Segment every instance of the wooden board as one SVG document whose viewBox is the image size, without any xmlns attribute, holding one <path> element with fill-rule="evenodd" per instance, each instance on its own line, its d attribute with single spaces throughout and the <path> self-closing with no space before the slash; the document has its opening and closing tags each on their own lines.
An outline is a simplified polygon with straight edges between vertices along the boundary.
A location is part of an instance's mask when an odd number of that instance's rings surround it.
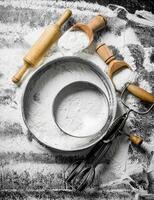
<svg viewBox="0 0 154 200">
<path fill-rule="evenodd" d="M 65 25 L 63 31 L 67 29 L 76 21 L 87 22 L 94 16 L 99 13 L 109 16 L 113 14 L 109 12 L 106 8 L 97 4 L 87 3 L 83 2 L 47 1 L 40 0 L 36 1 L 32 0 L 29 1 L 11 0 L 0 1 L 0 199 L 70 199 L 134 199 L 136 195 L 149 193 L 149 182 L 147 176 L 148 167 L 150 164 L 150 155 L 131 146 L 125 137 L 121 137 L 112 148 L 108 157 L 103 159 L 101 164 L 98 167 L 98 174 L 92 187 L 83 193 L 72 192 L 64 182 L 65 174 L 65 170 L 72 161 L 77 159 L 81 155 L 69 155 L 55 152 L 42 146 L 32 139 L 25 126 L 21 117 L 20 102 L 23 89 L 25 84 L 33 70 L 28 75 L 21 86 L 15 86 L 11 81 L 12 76 L 22 64 L 22 58 L 30 47 L 30 43 L 27 43 L 26 36 L 31 32 L 31 42 L 36 39 L 32 31 L 38 30 L 55 21 L 57 17 L 64 9 L 69 7 L 73 12 L 73 16 L 69 22 Z M 95 46 L 98 41 L 105 41 L 104 34 L 110 34 L 111 41 L 110 46 L 119 58 L 125 58 L 129 63 L 133 65 L 139 76 L 139 85 L 154 93 L 154 73 L 153 69 L 154 55 L 154 28 L 150 25 L 151 21 L 145 21 L 147 25 L 130 19 L 123 8 L 118 17 L 108 17 L 108 26 L 104 31 L 100 31 L 96 36 L 94 44 L 85 52 L 89 55 L 95 53 Z M 144 137 L 146 142 L 150 145 L 154 144 L 153 126 L 154 122 L 154 111 L 145 116 L 132 116 L 128 125 L 132 132 L 141 133 Z M 135 36 L 139 42 L 134 42 L 130 38 L 130 42 L 125 44 L 125 49 L 120 48 L 116 42 L 114 35 L 119 38 L 123 30 L 127 31 L 130 27 L 132 38 Z M 54 56 L 57 51 L 56 46 L 53 51 Z M 125 56 L 127 51 L 131 58 Z M 50 52 L 46 59 L 50 59 Z M 123 157 L 122 162 L 119 159 Z M 102 61 L 102 67 L 104 66 Z M 84 152 L 82 156 L 87 152 Z"/>
</svg>

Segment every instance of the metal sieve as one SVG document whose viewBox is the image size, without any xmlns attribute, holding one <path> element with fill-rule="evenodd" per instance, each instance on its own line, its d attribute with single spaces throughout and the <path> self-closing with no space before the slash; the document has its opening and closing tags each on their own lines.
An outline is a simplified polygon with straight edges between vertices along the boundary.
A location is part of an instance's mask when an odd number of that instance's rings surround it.
<svg viewBox="0 0 154 200">
<path fill-rule="evenodd" d="M 53 149 L 69 152 L 81 150 L 88 148 L 97 143 L 100 139 L 104 137 L 115 117 L 116 113 L 117 105 L 117 101 L 114 87 L 110 79 L 98 66 L 91 62 L 80 58 L 72 56 L 67 56 L 69 57 L 64 57 L 55 59 L 45 64 L 36 71 L 34 73 L 29 80 L 25 88 L 22 99 L 22 115 L 25 123 L 28 129 L 32 134 L 37 141 L 42 144 Z M 106 96 L 109 105 L 108 118 L 103 130 L 95 134 L 90 137 L 74 137 L 70 135 L 66 134 L 58 128 L 54 121 L 54 117 L 51 110 L 53 104 L 57 94 L 66 86 L 75 81 L 89 82 L 97 86 L 91 85 L 91 89 L 93 86 L 97 91 L 101 93 L 99 88 L 103 91 Z"/>
<path fill-rule="evenodd" d="M 57 94 L 53 102 L 52 107 L 52 112 L 54 120 L 57 126 L 62 132 L 71 136 L 78 137 L 90 137 L 102 132 L 106 129 L 107 123 L 109 116 L 109 103 L 107 97 L 102 89 L 95 84 L 87 81 L 77 81 L 70 83 L 62 88 Z M 58 119 L 61 118 L 62 120 Z"/>
</svg>

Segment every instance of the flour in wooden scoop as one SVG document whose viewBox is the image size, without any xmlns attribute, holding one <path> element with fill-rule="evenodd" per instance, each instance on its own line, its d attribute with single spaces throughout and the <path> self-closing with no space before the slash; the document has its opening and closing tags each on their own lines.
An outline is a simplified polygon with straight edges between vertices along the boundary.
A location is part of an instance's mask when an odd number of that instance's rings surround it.
<svg viewBox="0 0 154 200">
<path fill-rule="evenodd" d="M 61 38 L 60 38 L 58 42 L 58 46 L 61 52 L 65 55 L 73 55 L 79 52 L 81 52 L 81 51 L 89 46 L 89 39 L 87 35 L 84 31 L 80 30 L 75 30 L 71 28 L 72 29 L 70 29 L 63 34 Z"/>
<path fill-rule="evenodd" d="M 123 69 L 119 71 L 113 75 L 113 81 L 115 86 L 118 91 L 122 91 L 124 87 L 127 83 L 132 83 L 136 82 L 136 73 L 128 68 L 124 68 L 126 69 Z"/>
</svg>

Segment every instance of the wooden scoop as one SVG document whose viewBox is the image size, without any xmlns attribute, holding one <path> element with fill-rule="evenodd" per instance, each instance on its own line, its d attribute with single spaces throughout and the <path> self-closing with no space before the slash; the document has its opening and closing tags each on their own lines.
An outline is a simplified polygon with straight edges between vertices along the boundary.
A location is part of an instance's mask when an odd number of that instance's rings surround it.
<svg viewBox="0 0 154 200">
<path fill-rule="evenodd" d="M 114 57 L 113 53 L 106 44 L 100 44 L 96 49 L 96 51 L 99 55 L 105 62 L 109 66 L 108 69 L 108 74 L 112 81 L 113 74 L 118 71 L 123 69 L 124 68 L 130 68 L 128 69 L 132 70 L 130 66 L 124 61 L 118 60 L 116 60 L 115 55 Z M 146 101 L 150 103 L 154 103 L 154 95 L 137 86 L 133 84 L 129 84 L 127 87 L 127 90 L 135 96 L 139 98 L 144 101 Z"/>
<path fill-rule="evenodd" d="M 71 28 L 75 29 L 79 29 L 85 32 L 87 35 L 89 39 L 89 46 L 92 42 L 94 37 L 94 32 L 95 32 L 105 27 L 107 23 L 106 17 L 101 15 L 98 15 L 92 19 L 88 24 L 78 23 L 77 23 Z"/>
<path fill-rule="evenodd" d="M 24 64 L 19 70 L 12 78 L 12 80 L 14 83 L 18 83 L 21 79 L 29 67 L 33 67 L 37 65 L 46 53 L 53 43 L 55 43 L 58 39 L 60 37 L 61 31 L 60 32 L 61 27 L 67 19 L 71 16 L 72 12 L 68 9 L 69 10 L 66 10 L 56 23 L 52 25 L 49 25 L 40 37 L 31 48 L 25 56 L 23 60 L 24 60 Z"/>
</svg>

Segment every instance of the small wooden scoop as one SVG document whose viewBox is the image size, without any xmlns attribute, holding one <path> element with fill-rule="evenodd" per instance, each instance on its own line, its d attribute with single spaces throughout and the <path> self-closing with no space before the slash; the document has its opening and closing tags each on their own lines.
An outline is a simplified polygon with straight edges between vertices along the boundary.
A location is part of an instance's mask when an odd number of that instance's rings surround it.
<svg viewBox="0 0 154 200">
<path fill-rule="evenodd" d="M 96 51 L 99 55 L 105 62 L 109 67 L 108 70 L 108 74 L 112 81 L 113 74 L 118 71 L 123 69 L 124 68 L 129 68 L 131 71 L 131 67 L 124 61 L 116 60 L 116 59 L 113 54 L 113 53 L 106 44 L 100 44 L 96 49 Z M 154 95 L 137 86 L 133 84 L 129 84 L 127 87 L 127 90 L 135 96 L 139 98 L 144 101 L 146 101 L 150 103 L 154 103 Z"/>
<path fill-rule="evenodd" d="M 77 23 L 71 28 L 75 29 L 79 29 L 85 32 L 87 35 L 89 39 L 89 46 L 92 42 L 94 37 L 94 32 L 95 32 L 105 27 L 107 23 L 107 21 L 106 17 L 101 15 L 98 15 L 92 19 L 88 24 L 78 23 Z"/>
</svg>

